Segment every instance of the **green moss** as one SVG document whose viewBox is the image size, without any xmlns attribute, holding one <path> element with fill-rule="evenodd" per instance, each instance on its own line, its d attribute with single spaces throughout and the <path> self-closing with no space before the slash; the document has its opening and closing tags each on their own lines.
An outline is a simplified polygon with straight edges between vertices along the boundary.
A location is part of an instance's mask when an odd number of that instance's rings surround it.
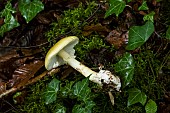
<svg viewBox="0 0 170 113">
<path fill-rule="evenodd" d="M 49 78 L 46 78 L 42 81 L 40 81 L 35 84 L 36 85 L 30 86 L 27 88 L 31 91 L 29 92 L 28 93 L 25 99 L 23 104 L 22 105 L 18 105 L 17 108 L 19 111 L 20 112 L 36 113 L 48 112 L 47 109 L 49 106 L 46 106 L 42 98 L 41 97 L 41 93 L 45 88 L 46 86 L 45 81 L 49 81 Z M 17 111 L 12 111 L 15 112 L 19 112 Z"/>
<path fill-rule="evenodd" d="M 80 43 L 76 45 L 75 49 L 76 51 L 77 58 L 83 60 L 81 59 L 86 59 L 86 54 L 90 52 L 91 50 L 96 49 L 100 50 L 102 48 L 108 49 L 110 46 L 106 45 L 103 39 L 98 35 L 91 35 L 88 37 L 80 37 Z"/>
<path fill-rule="evenodd" d="M 93 112 L 96 113 L 144 113 L 145 111 L 143 106 L 139 104 L 137 104 L 127 107 L 127 100 L 128 96 L 127 92 L 115 93 L 114 92 L 115 101 L 115 105 L 113 106 L 110 101 L 108 94 L 109 93 L 102 93 L 100 91 L 95 99 L 96 106 L 94 107 Z"/>
<path fill-rule="evenodd" d="M 135 86 L 142 90 L 144 92 L 145 92 L 148 97 L 156 101 L 156 99 L 160 99 L 164 91 L 164 85 L 162 84 L 166 84 L 164 82 L 159 80 L 158 72 L 161 65 L 161 61 L 154 55 L 153 51 L 149 50 L 144 50 L 144 51 L 138 54 L 134 55 L 135 61 L 136 61 L 135 74 L 132 82 L 131 85 L 133 87 Z"/>
<path fill-rule="evenodd" d="M 91 3 L 87 3 L 87 7 L 82 4 L 78 4 L 80 5 L 76 8 L 67 10 L 68 11 L 64 11 L 64 13 L 58 21 L 59 22 L 54 22 L 51 24 L 51 28 L 46 34 L 46 38 L 47 36 L 48 40 L 51 40 L 60 35 L 63 35 L 67 33 L 67 32 L 71 32 L 71 33 L 76 35 L 76 36 L 80 34 L 81 33 L 81 29 L 80 28 L 85 24 L 86 24 L 85 20 L 88 19 L 89 16 L 91 16 L 97 6 L 98 5 L 94 2 L 89 2 Z M 55 41 L 54 42 L 55 44 Z"/>
</svg>

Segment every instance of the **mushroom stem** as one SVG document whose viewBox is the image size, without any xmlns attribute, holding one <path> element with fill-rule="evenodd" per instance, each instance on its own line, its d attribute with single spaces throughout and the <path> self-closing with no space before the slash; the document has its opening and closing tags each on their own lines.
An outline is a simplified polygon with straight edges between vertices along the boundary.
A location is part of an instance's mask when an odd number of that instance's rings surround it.
<svg viewBox="0 0 170 113">
<path fill-rule="evenodd" d="M 90 76 L 89 80 L 90 80 L 101 85 L 102 85 L 101 81 L 101 77 L 97 75 L 99 74 L 97 73 L 94 71 L 93 71 L 89 68 L 78 61 L 67 53 L 66 51 L 62 50 L 58 53 L 58 57 L 59 55 L 65 62 L 78 71 L 83 75 L 86 77 Z"/>
</svg>

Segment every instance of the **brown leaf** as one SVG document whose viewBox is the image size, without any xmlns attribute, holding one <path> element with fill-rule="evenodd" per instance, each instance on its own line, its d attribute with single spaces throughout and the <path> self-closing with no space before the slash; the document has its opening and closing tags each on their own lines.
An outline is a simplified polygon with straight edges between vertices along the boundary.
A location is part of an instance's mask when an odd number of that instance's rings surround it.
<svg viewBox="0 0 170 113">
<path fill-rule="evenodd" d="M 2 41 L 0 42 L 0 46 L 7 46 L 11 44 L 13 40 L 8 37 L 4 37 Z"/>
<path fill-rule="evenodd" d="M 1 51 L 0 54 L 0 63 L 8 61 L 9 59 L 19 57 L 19 56 L 16 51 L 17 50 L 12 49 L 14 50 L 9 49 L 11 50 L 8 49 L 7 51 Z"/>
<path fill-rule="evenodd" d="M 164 99 L 160 102 L 159 103 L 159 108 L 158 106 L 159 110 L 158 108 L 158 113 L 169 113 L 170 111 L 170 92 L 166 92 L 164 96 Z"/>
<path fill-rule="evenodd" d="M 11 58 L 3 62 L 0 62 L 0 78 L 6 81 L 12 78 L 12 75 L 15 69 L 24 64 L 27 59 L 28 58 L 19 58 L 21 59 L 15 58 Z"/>
<path fill-rule="evenodd" d="M 128 40 L 128 32 L 122 33 L 121 31 L 117 30 L 113 30 L 113 32 L 112 30 L 106 38 L 106 41 L 115 46 L 116 49 L 118 49 L 126 44 L 127 44 Z"/>
<path fill-rule="evenodd" d="M 14 87 L 12 86 L 19 87 L 24 86 L 28 81 L 29 79 L 33 77 L 36 72 L 44 65 L 44 61 L 38 60 L 34 60 L 34 61 L 28 64 L 25 64 L 16 69 L 13 74 L 13 79 L 10 80 L 8 84 L 9 87 Z"/>
<path fill-rule="evenodd" d="M 43 25 L 38 25 L 32 29 L 28 30 L 26 33 L 22 34 L 22 36 L 17 39 L 16 42 L 15 46 L 19 46 L 20 48 L 20 46 L 22 47 L 25 46 L 23 47 L 35 45 L 39 44 L 38 40 L 44 40 L 43 35 L 44 31 L 43 33 L 44 27 Z"/>
<path fill-rule="evenodd" d="M 110 17 L 107 18 L 102 21 L 102 24 L 107 25 L 111 24 L 113 21 L 117 21 Z"/>
<path fill-rule="evenodd" d="M 0 18 L 0 26 L 4 24 L 4 19 L 2 18 Z"/>
<path fill-rule="evenodd" d="M 25 56 L 23 57 L 28 57 L 36 54 L 41 52 L 42 50 L 38 48 L 36 49 L 7 49 L 7 51 L 0 51 L 0 63 L 5 62 L 13 58 L 15 58 L 20 59 L 18 58 Z"/>
<path fill-rule="evenodd" d="M 137 13 L 139 6 L 138 2 L 137 4 L 136 2 L 133 6 L 134 11 L 136 11 Z"/>
<path fill-rule="evenodd" d="M 144 16 L 147 14 L 147 13 L 143 11 L 139 11 L 139 15 L 140 14 Z"/>
<path fill-rule="evenodd" d="M 68 68 L 64 70 L 61 74 L 61 79 L 65 79 L 68 75 L 69 76 L 70 73 L 74 71 L 75 70 L 71 67 L 68 67 Z"/>
<path fill-rule="evenodd" d="M 0 82 L 0 94 L 5 91 L 6 91 L 6 83 L 1 81 Z"/>
<path fill-rule="evenodd" d="M 39 23 L 44 24 L 49 24 L 55 20 L 56 21 L 57 21 L 61 14 L 60 15 L 59 11 L 54 10 L 50 10 L 50 11 L 38 14 L 36 17 L 36 19 L 37 19 Z"/>
<path fill-rule="evenodd" d="M 158 5 L 157 4 L 157 0 L 152 0 L 153 7 L 154 6 Z"/>
<path fill-rule="evenodd" d="M 22 73 L 22 71 L 28 71 L 30 70 L 26 70 L 27 66 L 25 69 L 25 70 L 21 67 L 24 66 L 25 66 L 26 61 L 33 59 L 35 57 L 28 57 L 30 56 L 38 53 L 42 51 L 39 49 L 20 49 L 19 51 L 14 49 L 10 49 L 6 54 L 6 52 L 2 53 L 4 55 L 1 55 L 0 60 L 0 80 L 1 78 L 4 82 L 8 82 L 7 87 L 7 89 L 12 88 L 15 83 L 18 79 L 16 75 L 14 79 L 13 76 L 14 78 L 13 73 L 14 75 L 16 74 L 17 76 L 16 72 L 21 72 L 20 74 L 24 74 L 24 72 Z M 26 76 L 22 75 L 24 76 L 19 76 L 19 79 Z M 22 56 L 19 55 L 22 54 Z M 24 56 L 26 57 L 23 57 Z"/>
<path fill-rule="evenodd" d="M 167 103 L 168 101 L 170 104 L 170 92 L 166 92 L 168 93 L 165 93 L 164 97 Z"/>
<path fill-rule="evenodd" d="M 85 26 L 83 29 L 83 35 L 86 36 L 90 35 L 91 33 L 95 31 L 103 34 L 106 33 L 110 32 L 110 30 L 105 26 L 103 26 L 99 23 L 95 25 Z"/>
</svg>

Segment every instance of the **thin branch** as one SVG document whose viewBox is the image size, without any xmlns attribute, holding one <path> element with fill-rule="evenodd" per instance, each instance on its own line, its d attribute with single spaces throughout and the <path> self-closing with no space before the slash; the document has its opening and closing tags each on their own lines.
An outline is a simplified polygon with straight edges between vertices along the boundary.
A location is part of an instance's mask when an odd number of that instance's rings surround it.
<svg viewBox="0 0 170 113">
<path fill-rule="evenodd" d="M 27 84 L 24 85 L 25 86 L 32 84 L 38 81 L 39 80 L 44 77 L 45 75 L 47 75 L 47 73 L 49 73 L 48 71 L 44 71 L 43 73 L 37 76 L 38 76 L 28 81 Z M 16 92 L 19 89 L 21 88 L 21 85 L 20 84 L 18 84 L 19 87 L 16 86 L 16 87 L 14 87 L 10 89 L 5 91 L 5 92 L 2 93 L 2 94 L 0 94 L 0 98 L 2 98 L 3 96 L 5 96 L 13 92 Z M 56 68 L 55 71 L 53 73 L 54 74 L 59 72 L 59 68 Z M 25 88 L 25 87 L 22 87 L 22 88 Z M 23 85 L 22 85 L 23 86 Z"/>
</svg>

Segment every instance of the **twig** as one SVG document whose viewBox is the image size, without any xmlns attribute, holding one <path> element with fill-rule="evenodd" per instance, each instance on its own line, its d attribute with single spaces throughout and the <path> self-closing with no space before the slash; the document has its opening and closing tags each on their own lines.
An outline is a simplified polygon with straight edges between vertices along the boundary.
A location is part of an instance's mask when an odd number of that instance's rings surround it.
<svg viewBox="0 0 170 113">
<path fill-rule="evenodd" d="M 114 106 L 114 97 L 112 93 L 111 92 L 111 91 L 108 92 L 110 99 L 110 100 L 113 106 Z"/>
<path fill-rule="evenodd" d="M 29 82 L 25 85 L 29 85 L 36 82 L 45 76 L 48 72 L 49 71 L 44 71 L 43 73 L 36 77 L 28 81 Z"/>
<path fill-rule="evenodd" d="M 9 109 L 3 113 L 6 113 L 14 109 L 16 111 L 18 111 L 16 108 L 7 101 L 3 99 L 2 98 L 3 101 L 12 107 L 12 109 Z"/>
<path fill-rule="evenodd" d="M 6 95 L 7 95 L 12 92 L 14 92 L 18 89 L 14 87 L 12 88 L 8 90 L 7 90 L 1 94 L 0 93 L 0 98 L 1 98 Z"/>
<path fill-rule="evenodd" d="M 44 71 L 43 73 L 32 79 L 27 82 L 28 83 L 23 86 L 26 86 L 36 82 L 45 76 L 48 72 L 49 71 Z M 1 94 L 0 93 L 0 98 L 2 98 L 4 96 L 10 94 L 8 93 L 16 92 L 19 88 L 20 90 L 21 86 L 19 83 L 18 85 L 8 90 L 7 90 Z M 54 72 L 52 73 L 54 74 L 58 72 L 59 72 L 59 68 L 56 68 Z M 25 87 L 21 87 L 23 88 L 25 88 Z M 20 87 L 17 87 L 18 86 Z"/>
</svg>

